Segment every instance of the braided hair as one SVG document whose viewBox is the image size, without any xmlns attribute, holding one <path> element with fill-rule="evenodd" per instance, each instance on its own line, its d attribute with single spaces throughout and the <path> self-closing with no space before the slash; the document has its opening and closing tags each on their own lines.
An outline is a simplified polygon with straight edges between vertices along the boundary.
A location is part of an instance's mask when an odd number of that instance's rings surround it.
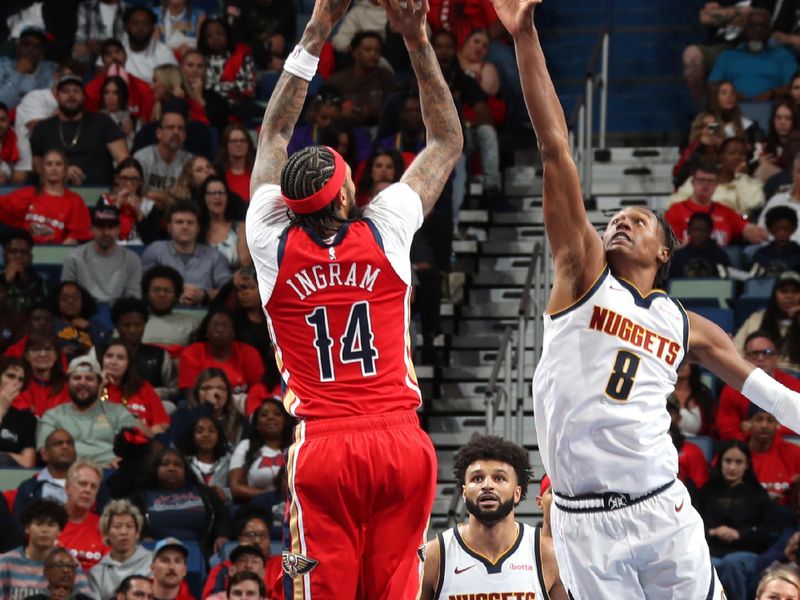
<svg viewBox="0 0 800 600">
<path fill-rule="evenodd" d="M 327 148 L 320 146 L 310 146 L 292 154 L 282 169 L 280 181 L 282 193 L 287 197 L 294 200 L 308 197 L 320 190 L 333 175 L 335 168 L 335 161 L 334 156 Z M 313 230 L 323 239 L 335 234 L 348 219 L 341 217 L 337 210 L 338 202 L 335 198 L 330 204 L 310 214 L 298 214 L 288 211 L 289 219 L 293 226 L 300 226 Z"/>
</svg>

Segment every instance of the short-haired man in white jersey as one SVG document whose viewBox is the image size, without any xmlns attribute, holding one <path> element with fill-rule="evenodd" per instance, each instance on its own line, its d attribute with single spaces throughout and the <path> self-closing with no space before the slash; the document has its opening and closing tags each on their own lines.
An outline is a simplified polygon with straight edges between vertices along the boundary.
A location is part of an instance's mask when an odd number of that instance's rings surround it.
<svg viewBox="0 0 800 600">
<path fill-rule="evenodd" d="M 422 568 L 419 555 L 435 493 L 437 459 L 430 439 L 421 429 L 416 411 L 422 400 L 411 359 L 408 331 L 411 287 L 410 245 L 415 233 L 438 198 L 461 153 L 463 141 L 458 114 L 426 33 L 427 1 L 382 0 L 391 29 L 403 37 L 418 84 L 427 142 L 398 182 L 384 189 L 364 209 L 362 218 L 354 218 L 354 186 L 350 168 L 335 149 L 319 146 L 307 147 L 287 157 L 287 146 L 301 110 L 324 43 L 350 0 L 317 0 L 300 42 L 284 63 L 283 71 L 265 111 L 251 183 L 251 198 L 246 221 L 246 237 L 257 273 L 259 289 L 284 386 L 284 408 L 300 420 L 287 459 L 289 497 L 282 563 L 286 574 L 284 592 L 287 598 L 329 599 L 410 600 L 418 596 Z"/>
<path fill-rule="evenodd" d="M 800 424 L 800 397 L 740 357 L 729 337 L 713 323 L 684 309 L 655 286 L 665 273 L 674 244 L 674 236 L 662 217 L 645 208 L 628 207 L 613 216 L 601 238 L 587 218 L 577 169 L 572 159 L 563 111 L 551 80 L 533 22 L 533 8 L 540 0 L 492 0 L 499 18 L 513 38 L 524 95 L 544 164 L 543 213 L 555 267 L 554 283 L 544 319 L 544 349 L 533 379 L 534 413 L 540 453 L 553 485 L 552 529 L 560 576 L 575 600 L 664 599 L 697 600 L 720 597 L 722 592 L 712 567 L 701 518 L 692 507 L 686 488 L 677 479 L 677 453 L 668 436 L 669 421 L 664 399 L 673 389 L 682 360 L 700 363 L 792 429 Z"/>
<path fill-rule="evenodd" d="M 476 436 L 455 455 L 453 471 L 457 481 L 461 483 L 463 499 L 469 514 L 468 521 L 440 534 L 427 544 L 421 599 L 504 598 L 511 600 L 567 600 L 567 595 L 561 583 L 551 540 L 545 540 L 540 527 L 532 527 L 516 521 L 514 509 L 526 496 L 532 470 L 526 450 L 497 436 Z"/>
</svg>

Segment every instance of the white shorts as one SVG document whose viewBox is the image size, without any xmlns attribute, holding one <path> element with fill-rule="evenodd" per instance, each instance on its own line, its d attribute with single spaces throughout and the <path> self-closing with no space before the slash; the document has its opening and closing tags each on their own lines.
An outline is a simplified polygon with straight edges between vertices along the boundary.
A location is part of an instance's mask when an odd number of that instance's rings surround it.
<svg viewBox="0 0 800 600">
<path fill-rule="evenodd" d="M 692 506 L 690 497 L 684 485 L 677 480 L 665 490 L 638 502 L 634 498 L 630 505 L 612 510 L 601 508 L 589 512 L 592 501 L 566 501 L 555 495 L 551 511 L 552 531 L 561 580 L 574 600 L 631 600 L 635 599 L 658 600 L 715 600 L 726 598 L 712 564 L 705 537 L 702 519 Z"/>
</svg>

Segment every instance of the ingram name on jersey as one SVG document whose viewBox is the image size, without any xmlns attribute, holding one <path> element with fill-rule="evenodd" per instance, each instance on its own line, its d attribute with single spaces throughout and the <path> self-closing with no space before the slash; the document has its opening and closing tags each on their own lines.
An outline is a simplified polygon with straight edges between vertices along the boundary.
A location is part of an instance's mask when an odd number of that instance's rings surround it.
<svg viewBox="0 0 800 600">
<path fill-rule="evenodd" d="M 539 446 L 544 465 L 556 491 L 572 496 L 609 491 L 643 494 L 674 479 L 677 472 L 677 453 L 668 434 L 670 418 L 666 410 L 666 398 L 674 389 L 678 368 L 686 353 L 688 341 L 688 318 L 683 308 L 663 291 L 655 290 L 643 297 L 632 284 L 611 275 L 607 266 L 587 293 L 568 309 L 544 317 L 543 351 L 533 379 L 534 414 Z"/>
</svg>

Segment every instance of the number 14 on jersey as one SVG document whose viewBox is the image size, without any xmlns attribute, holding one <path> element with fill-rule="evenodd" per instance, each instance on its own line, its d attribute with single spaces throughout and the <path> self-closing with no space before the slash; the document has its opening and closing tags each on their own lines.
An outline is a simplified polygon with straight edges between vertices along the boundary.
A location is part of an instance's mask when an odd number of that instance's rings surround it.
<svg viewBox="0 0 800 600">
<path fill-rule="evenodd" d="M 372 327 L 368 301 L 361 301 L 352 305 L 345 329 L 339 340 L 338 362 L 342 364 L 360 363 L 362 375 L 366 377 L 377 375 L 376 361 L 380 355 L 374 345 L 374 335 Z M 336 380 L 336 369 L 334 361 L 334 340 L 331 336 L 327 307 L 321 306 L 314 309 L 310 314 L 306 315 L 306 323 L 315 330 L 315 339 L 313 343 L 315 347 L 319 365 L 320 381 L 324 382 Z"/>
</svg>

